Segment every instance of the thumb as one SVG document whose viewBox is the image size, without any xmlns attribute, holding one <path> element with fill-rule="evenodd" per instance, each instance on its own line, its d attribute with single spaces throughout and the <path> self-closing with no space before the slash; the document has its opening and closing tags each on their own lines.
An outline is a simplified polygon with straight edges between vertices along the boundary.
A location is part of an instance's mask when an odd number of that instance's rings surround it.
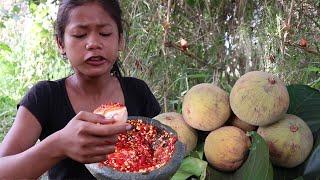
<svg viewBox="0 0 320 180">
<path fill-rule="evenodd" d="M 81 111 L 76 115 L 77 119 L 84 121 L 91 122 L 97 124 L 97 123 L 104 124 L 111 124 L 115 122 L 115 120 L 113 119 L 106 119 L 103 115 L 91 113 L 92 112 Z"/>
</svg>

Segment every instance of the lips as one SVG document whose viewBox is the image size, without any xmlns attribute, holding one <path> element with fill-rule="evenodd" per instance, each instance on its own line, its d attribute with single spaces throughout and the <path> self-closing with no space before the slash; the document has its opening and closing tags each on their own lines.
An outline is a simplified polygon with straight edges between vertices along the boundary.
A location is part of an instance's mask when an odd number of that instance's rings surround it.
<svg viewBox="0 0 320 180">
<path fill-rule="evenodd" d="M 95 66 L 99 66 L 107 62 L 107 61 L 104 57 L 100 56 L 93 56 L 89 58 L 85 61 L 85 62 L 90 65 Z"/>
</svg>

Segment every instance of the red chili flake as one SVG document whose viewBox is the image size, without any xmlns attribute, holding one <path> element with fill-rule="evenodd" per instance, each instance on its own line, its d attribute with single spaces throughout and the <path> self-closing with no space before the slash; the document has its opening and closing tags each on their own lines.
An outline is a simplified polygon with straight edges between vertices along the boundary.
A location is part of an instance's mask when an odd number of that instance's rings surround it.
<svg viewBox="0 0 320 180">
<path fill-rule="evenodd" d="M 145 123 L 141 120 L 127 120 L 132 125 L 132 129 L 126 132 L 119 135 L 118 140 L 115 146 L 115 152 L 107 155 L 107 160 L 99 164 L 104 166 L 108 166 L 120 171 L 127 172 L 148 172 L 161 167 L 165 165 L 171 158 L 175 149 L 175 142 L 177 141 L 177 137 L 174 136 L 170 133 L 164 130 L 161 130 L 154 126 L 150 124 Z"/>
</svg>

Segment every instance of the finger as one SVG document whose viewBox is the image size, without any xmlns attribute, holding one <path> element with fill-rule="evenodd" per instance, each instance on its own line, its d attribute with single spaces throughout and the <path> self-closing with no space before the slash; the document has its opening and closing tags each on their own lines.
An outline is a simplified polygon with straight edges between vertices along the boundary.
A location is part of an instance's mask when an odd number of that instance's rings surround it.
<svg viewBox="0 0 320 180">
<path fill-rule="evenodd" d="M 87 156 L 95 156 L 106 155 L 110 153 L 113 153 L 115 150 L 115 146 L 113 145 L 105 145 L 101 146 L 92 146 L 85 149 Z"/>
<path fill-rule="evenodd" d="M 118 137 L 117 135 L 113 135 L 111 136 L 105 137 L 93 136 L 89 137 L 87 143 L 86 147 L 87 146 L 92 146 L 109 145 L 113 145 L 118 141 Z"/>
<path fill-rule="evenodd" d="M 111 124 L 115 122 L 115 120 L 113 119 L 106 119 L 103 115 L 91 113 L 92 112 L 81 111 L 74 117 L 77 119 L 84 121 L 95 123 L 107 124 Z"/>
<path fill-rule="evenodd" d="M 129 130 L 133 127 L 130 124 L 126 123 L 116 123 L 114 124 L 109 124 L 105 125 L 99 124 L 92 124 L 87 126 L 86 132 L 91 135 L 98 136 L 107 136 L 114 135 L 125 132 L 128 130 Z"/>
<path fill-rule="evenodd" d="M 95 156 L 87 157 L 85 161 L 82 163 L 97 163 L 103 161 L 107 160 L 106 159 L 106 155 L 98 155 L 100 156 Z"/>
</svg>

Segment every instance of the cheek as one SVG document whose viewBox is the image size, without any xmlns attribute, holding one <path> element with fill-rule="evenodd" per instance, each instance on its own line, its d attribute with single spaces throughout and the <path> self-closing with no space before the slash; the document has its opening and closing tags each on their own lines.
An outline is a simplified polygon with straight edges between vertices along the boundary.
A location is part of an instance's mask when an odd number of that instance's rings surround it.
<svg viewBox="0 0 320 180">
<path fill-rule="evenodd" d="M 65 47 L 69 49 L 69 50 L 78 49 L 82 47 L 83 41 L 79 40 L 74 38 L 69 35 L 65 35 L 65 41 L 64 39 Z"/>
<path fill-rule="evenodd" d="M 119 51 L 117 46 L 109 44 L 106 48 L 106 50 L 108 53 L 109 58 L 113 60 L 117 60 L 117 59 L 119 56 Z"/>
<path fill-rule="evenodd" d="M 76 41 L 72 40 L 66 40 L 65 43 L 65 50 L 69 59 L 73 59 L 82 55 L 83 49 L 84 49 L 81 42 Z"/>
<path fill-rule="evenodd" d="M 115 59 L 116 61 L 119 56 L 119 54 L 118 50 L 115 50 L 113 54 L 113 56 Z"/>
<path fill-rule="evenodd" d="M 65 49 L 69 63 L 71 64 L 71 66 L 75 67 L 81 64 L 82 62 L 82 60 L 81 60 L 83 56 L 83 50 L 81 50 L 80 46 L 76 44 L 68 43 L 70 44 L 66 44 Z"/>
</svg>

